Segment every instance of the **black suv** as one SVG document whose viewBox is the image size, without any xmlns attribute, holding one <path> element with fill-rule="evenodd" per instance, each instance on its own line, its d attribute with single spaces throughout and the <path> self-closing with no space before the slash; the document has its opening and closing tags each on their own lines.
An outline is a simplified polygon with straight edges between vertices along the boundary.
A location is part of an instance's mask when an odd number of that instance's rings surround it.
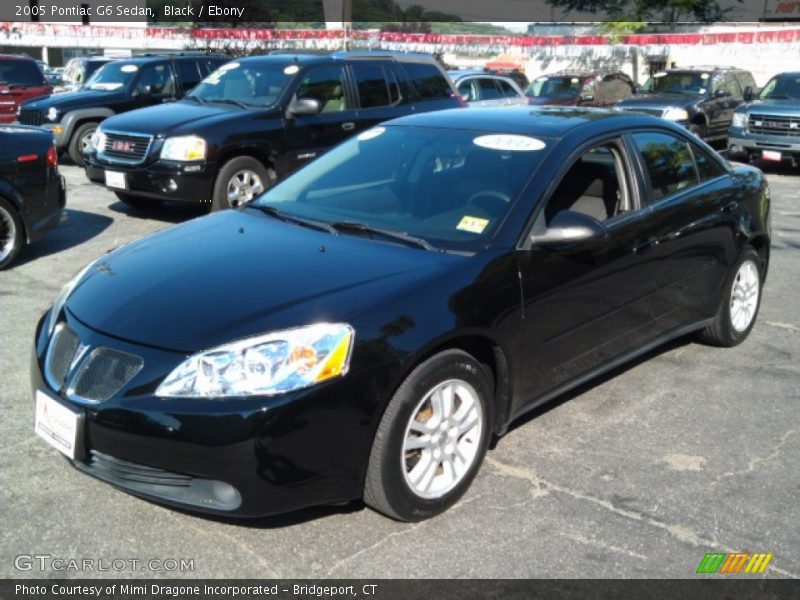
<svg viewBox="0 0 800 600">
<path fill-rule="evenodd" d="M 751 72 L 730 67 L 687 67 L 655 73 L 641 88 L 639 93 L 616 104 L 616 108 L 653 114 L 682 125 L 700 137 L 708 141 L 727 138 L 734 111 L 743 101 L 748 87 L 752 91 L 757 87 Z"/>
<path fill-rule="evenodd" d="M 240 205 L 266 189 L 275 181 L 342 140 L 383 121 L 411 113 L 465 106 L 439 64 L 430 55 L 412 54 L 338 52 L 331 54 L 276 53 L 239 59 L 222 66 L 176 104 L 135 111 L 109 119 L 98 130 L 86 155 L 86 172 L 89 179 L 113 190 L 124 203 L 141 206 L 164 200 L 207 203 L 216 210 Z"/>
<path fill-rule="evenodd" d="M 71 159 L 79 166 L 83 166 L 83 151 L 100 122 L 109 117 L 135 109 L 168 102 L 181 97 L 212 71 L 227 61 L 226 57 L 197 54 L 148 55 L 115 61 L 105 64 L 94 73 L 79 91 L 53 95 L 23 103 L 18 116 L 18 121 L 23 124 L 42 126 L 52 131 L 58 152 L 67 150 Z"/>
</svg>

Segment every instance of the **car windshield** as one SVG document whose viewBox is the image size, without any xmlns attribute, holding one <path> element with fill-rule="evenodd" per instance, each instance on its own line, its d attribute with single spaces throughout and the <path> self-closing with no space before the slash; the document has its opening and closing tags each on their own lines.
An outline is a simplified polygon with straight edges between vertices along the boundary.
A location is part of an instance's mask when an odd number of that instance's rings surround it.
<svg viewBox="0 0 800 600">
<path fill-rule="evenodd" d="M 30 60 L 23 60 L 13 59 L 0 61 L 0 83 L 11 85 L 24 85 L 31 86 L 42 85 L 44 82 L 44 76 L 34 61 Z"/>
<path fill-rule="evenodd" d="M 271 63 L 241 62 L 231 62 L 223 65 L 203 80 L 187 97 L 210 102 L 227 102 L 260 107 L 270 106 L 276 103 L 289 82 L 297 71 L 297 66 Z"/>
<path fill-rule="evenodd" d="M 710 73 L 699 73 L 677 72 L 668 73 L 664 72 L 656 74 L 647 80 L 642 89 L 644 92 L 659 93 L 676 93 L 696 95 L 701 95 L 706 93 L 708 89 L 708 81 L 710 77 Z"/>
<path fill-rule="evenodd" d="M 109 91 L 115 91 L 127 87 L 139 69 L 138 65 L 122 61 L 107 64 L 103 66 L 95 72 L 87 82 L 85 87 L 92 90 Z"/>
<path fill-rule="evenodd" d="M 535 80 L 529 85 L 525 92 L 526 96 L 533 97 L 567 99 L 576 97 L 582 89 L 583 85 L 582 79 L 578 77 L 562 76 L 557 76 L 553 77 L 542 77 Z"/>
<path fill-rule="evenodd" d="M 800 74 L 794 74 L 790 75 L 779 75 L 770 79 L 759 94 L 759 99 L 800 99 Z"/>
<path fill-rule="evenodd" d="M 486 245 L 509 212 L 515 198 L 541 163 L 550 145 L 550 140 L 519 135 L 405 126 L 385 126 L 367 130 L 345 142 L 273 187 L 255 200 L 253 205 L 285 216 L 309 220 L 343 234 L 366 235 L 377 240 L 398 242 L 403 235 L 413 239 L 418 246 L 450 251 L 473 252 Z M 368 235 L 375 232 L 394 235 Z"/>
</svg>

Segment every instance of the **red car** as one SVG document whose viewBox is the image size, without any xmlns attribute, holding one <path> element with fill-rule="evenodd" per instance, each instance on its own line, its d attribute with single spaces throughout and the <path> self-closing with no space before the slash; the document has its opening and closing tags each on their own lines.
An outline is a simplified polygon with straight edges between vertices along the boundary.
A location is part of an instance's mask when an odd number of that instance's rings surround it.
<svg viewBox="0 0 800 600">
<path fill-rule="evenodd" d="M 35 62 L 30 58 L 23 56 L 0 54 L 0 123 L 10 123 L 16 120 L 16 114 L 19 104 L 26 100 L 52 93 L 52 87 L 48 85 L 42 72 Z"/>
</svg>

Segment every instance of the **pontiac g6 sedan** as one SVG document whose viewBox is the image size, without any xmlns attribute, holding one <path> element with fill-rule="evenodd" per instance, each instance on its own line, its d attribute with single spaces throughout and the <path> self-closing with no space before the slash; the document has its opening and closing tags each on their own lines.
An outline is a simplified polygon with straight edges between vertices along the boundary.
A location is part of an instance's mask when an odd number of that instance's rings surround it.
<svg viewBox="0 0 800 600">
<path fill-rule="evenodd" d="M 37 432 L 69 458 L 76 468 L 134 494 L 184 508 L 236 516 L 256 516 L 360 498 L 390 517 L 411 522 L 437 515 L 459 499 L 475 477 L 492 436 L 501 435 L 517 417 L 555 396 L 672 338 L 696 332 L 707 342 L 732 347 L 744 340 L 754 326 L 769 259 L 769 192 L 763 174 L 753 167 L 728 164 L 685 129 L 651 116 L 576 109 L 523 109 L 452 110 L 405 117 L 365 131 L 333 149 L 244 206 L 187 222 L 117 249 L 87 266 L 68 284 L 37 326 L 32 372 Z"/>
</svg>

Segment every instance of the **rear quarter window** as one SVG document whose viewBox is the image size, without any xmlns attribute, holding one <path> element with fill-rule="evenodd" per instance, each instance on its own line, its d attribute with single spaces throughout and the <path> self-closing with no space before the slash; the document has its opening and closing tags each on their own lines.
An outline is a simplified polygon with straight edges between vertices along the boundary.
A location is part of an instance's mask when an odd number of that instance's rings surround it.
<svg viewBox="0 0 800 600">
<path fill-rule="evenodd" d="M 438 67 L 432 64 L 424 63 L 404 63 L 403 67 L 411 80 L 420 98 L 424 100 L 433 99 L 449 98 L 452 94 L 452 90 L 448 81 Z"/>
</svg>

